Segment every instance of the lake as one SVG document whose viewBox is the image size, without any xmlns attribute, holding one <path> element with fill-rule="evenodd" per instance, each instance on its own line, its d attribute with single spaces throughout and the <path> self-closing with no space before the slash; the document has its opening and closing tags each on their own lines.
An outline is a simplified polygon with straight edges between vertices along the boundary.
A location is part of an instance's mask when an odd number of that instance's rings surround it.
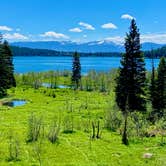
<svg viewBox="0 0 166 166">
<path fill-rule="evenodd" d="M 17 73 L 23 73 L 35 71 L 33 72 L 39 72 L 51 70 L 60 70 L 58 71 L 67 70 L 71 70 L 72 68 L 72 57 L 38 57 L 40 56 L 25 57 L 21 56 L 23 57 L 14 57 L 14 61 L 15 71 Z M 82 57 L 80 58 L 82 69 L 82 73 L 85 74 L 89 71 L 91 70 L 102 71 L 108 71 L 113 68 L 118 68 L 120 65 L 120 57 Z M 146 68 L 147 70 L 151 70 L 151 59 L 146 59 Z M 155 59 L 154 62 L 155 64 L 155 66 L 156 68 L 159 62 L 159 59 Z"/>
</svg>

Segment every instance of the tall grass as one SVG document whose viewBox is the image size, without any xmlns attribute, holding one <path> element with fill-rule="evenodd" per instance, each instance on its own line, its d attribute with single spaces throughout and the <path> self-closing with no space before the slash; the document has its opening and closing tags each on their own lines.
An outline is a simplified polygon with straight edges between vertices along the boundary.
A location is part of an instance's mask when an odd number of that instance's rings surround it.
<svg viewBox="0 0 166 166">
<path fill-rule="evenodd" d="M 39 118 L 37 117 L 33 114 L 31 114 L 30 118 L 29 116 L 28 125 L 28 129 L 27 138 L 27 142 L 32 142 L 37 141 L 41 133 L 42 123 L 42 117 Z"/>
</svg>

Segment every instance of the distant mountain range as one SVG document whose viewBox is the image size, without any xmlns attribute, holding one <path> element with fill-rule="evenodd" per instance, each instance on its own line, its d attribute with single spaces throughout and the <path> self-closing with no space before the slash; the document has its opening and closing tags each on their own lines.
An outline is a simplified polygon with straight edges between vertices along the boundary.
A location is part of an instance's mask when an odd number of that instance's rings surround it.
<svg viewBox="0 0 166 166">
<path fill-rule="evenodd" d="M 14 56 L 66 56 L 70 57 L 73 56 L 74 53 L 72 52 L 59 51 L 46 49 L 27 48 L 25 47 L 11 46 L 11 49 Z M 80 56 L 85 57 L 121 57 L 122 55 L 122 53 L 118 52 L 97 52 L 91 53 L 79 52 Z M 144 53 L 145 57 L 150 58 L 159 58 L 163 56 L 166 57 L 166 46 L 163 46 L 163 47 L 156 49 L 154 49 L 150 51 L 144 51 Z"/>
<path fill-rule="evenodd" d="M 44 41 L 26 42 L 15 42 L 10 44 L 13 46 L 24 47 L 36 49 L 44 49 L 60 51 L 71 52 L 75 51 L 87 53 L 102 52 L 124 52 L 124 48 L 123 45 L 119 45 L 115 43 L 105 40 L 101 41 L 96 41 L 84 43 L 79 43 L 68 41 L 61 41 L 63 42 L 57 41 Z M 160 48 L 166 44 L 160 44 L 152 43 L 148 42 L 150 43 L 143 43 L 142 45 L 142 49 L 143 51 L 147 51 L 152 49 L 156 49 Z"/>
</svg>

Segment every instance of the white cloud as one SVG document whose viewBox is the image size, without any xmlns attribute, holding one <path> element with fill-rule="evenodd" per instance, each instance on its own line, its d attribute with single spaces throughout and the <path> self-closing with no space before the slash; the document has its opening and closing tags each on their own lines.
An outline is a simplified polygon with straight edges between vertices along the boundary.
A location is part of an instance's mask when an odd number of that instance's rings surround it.
<svg viewBox="0 0 166 166">
<path fill-rule="evenodd" d="M 163 34 L 142 34 L 140 37 L 140 39 L 141 43 L 150 42 L 160 44 L 166 44 L 166 33 L 161 33 Z M 126 37 L 122 36 L 116 36 L 112 37 L 108 37 L 102 40 L 109 42 L 113 42 L 117 44 L 124 44 L 124 38 Z"/>
<path fill-rule="evenodd" d="M 7 26 L 0 26 L 0 31 L 12 31 L 13 29 Z"/>
<path fill-rule="evenodd" d="M 103 24 L 101 27 L 105 29 L 117 29 L 117 26 L 112 23 L 106 23 L 108 24 Z"/>
<path fill-rule="evenodd" d="M 121 17 L 121 19 L 130 19 L 128 20 L 136 19 L 134 17 L 128 14 L 123 14 Z"/>
<path fill-rule="evenodd" d="M 95 30 L 95 28 L 91 25 L 87 23 L 81 22 L 79 22 L 79 25 L 84 27 L 85 29 L 90 30 Z"/>
<path fill-rule="evenodd" d="M 61 33 L 59 33 L 52 31 L 47 31 L 49 32 L 44 32 L 46 33 L 39 35 L 42 37 L 46 37 L 59 39 L 61 38 L 66 39 L 70 38 L 68 36 Z"/>
<path fill-rule="evenodd" d="M 5 39 L 12 40 L 27 40 L 30 39 L 26 36 L 19 33 L 15 33 L 11 34 L 7 33 L 3 35 Z"/>
<path fill-rule="evenodd" d="M 70 32 L 74 32 L 79 33 L 83 31 L 79 28 L 74 28 L 69 30 Z"/>
<path fill-rule="evenodd" d="M 151 42 L 161 44 L 166 44 L 166 33 L 161 33 L 163 34 L 144 34 L 140 36 L 141 40 L 141 42 Z"/>
</svg>

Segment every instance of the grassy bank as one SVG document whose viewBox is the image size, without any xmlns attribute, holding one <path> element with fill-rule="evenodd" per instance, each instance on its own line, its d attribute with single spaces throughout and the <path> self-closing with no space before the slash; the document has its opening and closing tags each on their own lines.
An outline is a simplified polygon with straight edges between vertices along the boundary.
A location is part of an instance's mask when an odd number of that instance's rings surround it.
<svg viewBox="0 0 166 166">
<path fill-rule="evenodd" d="M 30 88 L 20 88 L 9 90 L 9 97 L 15 99 L 23 99 L 28 102 L 23 106 L 13 107 L 1 106 L 0 127 L 0 165 L 58 165 L 56 166 L 65 165 L 78 165 L 82 166 L 89 165 L 114 166 L 122 165 L 126 166 L 129 165 L 133 166 L 148 165 L 152 165 L 156 166 L 166 165 L 165 156 L 166 158 L 166 147 L 160 145 L 160 137 L 152 137 L 148 138 L 144 137 L 130 137 L 130 146 L 125 146 L 121 144 L 121 136 L 120 134 L 121 124 L 115 132 L 107 129 L 107 118 L 108 112 L 115 110 L 114 101 L 114 96 L 113 92 L 107 93 L 95 92 L 75 91 L 68 89 L 53 89 L 41 88 L 37 90 Z M 40 133 L 37 141 L 28 141 L 30 125 L 30 118 L 35 117 L 40 124 Z M 54 124 L 60 130 L 57 135 L 57 140 L 53 143 L 47 138 Z M 99 120 L 100 124 L 100 138 L 92 139 L 93 130 L 92 129 L 92 122 L 97 126 Z M 149 159 L 142 157 L 146 153 L 151 153 L 154 155 Z"/>
</svg>

